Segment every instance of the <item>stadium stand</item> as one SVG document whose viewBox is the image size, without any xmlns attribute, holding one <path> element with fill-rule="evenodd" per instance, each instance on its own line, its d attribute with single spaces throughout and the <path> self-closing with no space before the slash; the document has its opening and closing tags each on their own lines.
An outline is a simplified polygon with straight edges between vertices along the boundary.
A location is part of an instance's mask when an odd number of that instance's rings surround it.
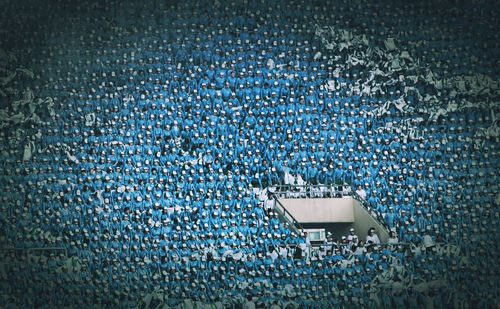
<svg viewBox="0 0 500 309">
<path fill-rule="evenodd" d="M 0 182 L 2 191 L 0 209 L 0 305 L 6 308 L 479 308 L 499 308 L 499 159 L 498 10 L 494 1 L 191 1 L 6 1 L 0 14 L 0 145 Z M 349 186 L 392 232 L 387 244 L 379 243 L 377 235 L 329 235 L 325 243 L 313 248 L 305 234 L 279 219 L 267 195 L 270 189 L 300 185 Z"/>
</svg>

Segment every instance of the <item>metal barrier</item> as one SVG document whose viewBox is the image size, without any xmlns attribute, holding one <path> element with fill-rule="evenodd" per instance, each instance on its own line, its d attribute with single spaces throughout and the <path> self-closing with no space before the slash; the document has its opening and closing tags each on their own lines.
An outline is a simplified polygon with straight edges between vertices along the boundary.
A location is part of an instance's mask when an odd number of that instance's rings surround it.
<svg viewBox="0 0 500 309">
<path fill-rule="evenodd" d="M 68 259 L 67 249 L 63 247 L 48 247 L 28 248 L 22 248 L 14 247 L 10 248 L 6 247 L 2 247 L 1 246 L 0 251 L 10 251 L 21 252 L 21 254 L 25 256 L 29 256 L 30 254 L 35 252 L 52 251 L 63 251 L 66 259 L 67 257 Z"/>
<path fill-rule="evenodd" d="M 313 257 L 317 258 L 322 254 L 326 254 L 327 251 L 335 249 L 339 249 L 344 255 L 344 249 L 349 248 L 353 245 L 350 244 L 332 243 L 331 244 L 319 243 L 312 243 L 306 245 L 305 257 L 308 260 Z M 390 244 L 391 250 L 395 250 L 396 248 L 401 247 L 405 255 L 413 255 L 412 249 L 414 249 L 415 245 L 411 243 L 393 243 L 395 244 Z M 299 244 L 289 244 L 285 245 L 279 245 L 279 247 L 287 247 L 293 250 L 291 254 L 295 256 L 295 259 L 299 259 L 303 258 L 303 256 L 300 258 L 295 255 L 297 247 L 302 246 Z M 435 243 L 436 246 L 447 245 L 440 243 Z M 381 244 L 378 246 L 385 246 L 388 244 Z M 300 253 L 302 256 L 302 249 Z M 325 253 L 320 253 L 322 251 Z"/>
<path fill-rule="evenodd" d="M 63 251 L 66 259 L 68 258 L 67 249 L 63 247 L 47 247 L 43 248 L 30 248 L 26 249 L 26 254 L 28 255 L 33 252 L 53 251 Z"/>
<path fill-rule="evenodd" d="M 25 255 L 25 249 L 23 248 L 16 248 L 0 247 L 0 251 L 7 251 L 7 253 L 11 252 L 22 253 L 20 254 Z"/>
<path fill-rule="evenodd" d="M 383 215 L 379 212 L 371 208 L 366 202 L 366 200 L 361 197 L 356 191 L 351 191 L 351 196 L 356 199 L 365 210 L 377 221 L 384 227 L 385 227 L 388 232 L 390 231 L 390 227 L 385 221 Z"/>
<path fill-rule="evenodd" d="M 289 228 L 293 229 L 294 233 L 300 234 L 304 229 L 302 226 L 293 216 L 283 205 L 278 199 L 275 195 L 273 195 L 274 201 L 275 199 L 275 204 L 274 211 L 276 211 L 281 221 L 285 221 L 289 224 Z"/>
<path fill-rule="evenodd" d="M 392 243 L 390 244 L 386 243 L 382 243 L 378 245 L 384 247 L 388 245 L 391 245 L 391 250 L 395 250 L 401 247 L 405 255 L 414 255 L 413 251 L 417 249 L 416 244 L 412 243 L 406 243 L 400 242 L 398 243 Z M 336 249 L 340 249 L 352 246 L 349 244 L 340 244 L 335 243 L 331 244 L 310 244 L 311 249 L 310 251 L 312 255 L 318 254 L 320 249 L 326 248 L 328 252 L 328 247 Z M 434 243 L 433 247 L 437 248 L 441 251 L 450 251 L 455 254 L 458 247 L 448 243 L 436 242 L 438 243 Z"/>
<path fill-rule="evenodd" d="M 281 198 L 339 198 L 351 195 L 352 190 L 351 186 L 347 184 L 339 185 L 325 185 L 321 184 L 319 185 L 279 185 L 273 186 L 274 190 L 273 194 Z"/>
</svg>

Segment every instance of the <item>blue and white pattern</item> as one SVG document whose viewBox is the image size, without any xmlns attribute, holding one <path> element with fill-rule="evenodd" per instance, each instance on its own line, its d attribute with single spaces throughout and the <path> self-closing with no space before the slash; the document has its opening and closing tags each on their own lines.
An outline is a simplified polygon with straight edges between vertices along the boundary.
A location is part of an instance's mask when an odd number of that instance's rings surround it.
<svg viewBox="0 0 500 309">
<path fill-rule="evenodd" d="M 499 215 L 499 56 L 498 11 L 492 1 L 438 2 L 286 1 L 145 1 L 96 2 L 89 0 L 72 5 L 67 2 L 6 1 L 0 14 L 0 157 L 0 304 L 7 308 L 339 308 L 497 308 L 499 301 L 498 231 Z M 283 184 L 349 184 L 392 231 L 389 244 L 378 244 L 374 235 L 331 235 L 320 250 L 310 254 L 308 239 L 280 221 L 263 189 Z"/>
</svg>

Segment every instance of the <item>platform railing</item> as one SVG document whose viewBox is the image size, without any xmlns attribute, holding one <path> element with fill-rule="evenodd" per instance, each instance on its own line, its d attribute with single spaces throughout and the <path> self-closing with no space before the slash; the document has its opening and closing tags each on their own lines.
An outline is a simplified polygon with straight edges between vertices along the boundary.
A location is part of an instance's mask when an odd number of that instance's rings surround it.
<svg viewBox="0 0 500 309">
<path fill-rule="evenodd" d="M 41 247 L 37 248 L 30 248 L 26 249 L 26 254 L 38 253 L 46 251 L 63 251 L 64 255 L 66 259 L 68 258 L 67 249 L 63 247 Z"/>
<path fill-rule="evenodd" d="M 345 255 L 345 251 L 351 248 L 353 244 L 345 243 L 339 243 L 336 242 L 332 243 L 309 243 L 305 245 L 305 250 L 301 250 L 298 255 L 295 254 L 298 247 L 304 247 L 303 244 L 284 244 L 277 246 L 282 248 L 285 247 L 289 249 L 294 259 L 301 259 L 305 258 L 308 260 L 315 257 L 318 258 L 321 254 L 325 255 L 329 251 L 336 252 L 333 250 L 339 249 L 342 255 Z M 405 256 L 413 256 L 414 254 L 413 250 L 417 247 L 412 243 L 403 243 L 393 243 L 389 244 L 385 243 L 378 244 L 379 247 L 384 247 L 390 244 L 390 251 L 401 249 Z M 438 247 L 442 247 L 444 250 L 448 250 L 447 247 L 450 244 L 440 243 L 433 244 Z"/>
<path fill-rule="evenodd" d="M 280 198 L 337 198 L 345 196 L 350 196 L 352 191 L 351 186 L 347 184 L 339 185 L 328 185 L 320 184 L 316 185 L 307 184 L 303 185 L 277 185 L 272 187 L 274 190 L 273 194 Z"/>
<path fill-rule="evenodd" d="M 390 231 L 390 227 L 385 221 L 383 216 L 380 212 L 373 209 L 367 204 L 365 199 L 360 196 L 359 195 L 356 191 L 352 191 L 351 193 L 352 197 L 356 199 L 363 208 L 369 213 L 371 217 L 381 224 L 388 232 Z"/>
<path fill-rule="evenodd" d="M 63 247 L 40 247 L 30 248 L 10 247 L 0 247 L 0 251 L 8 251 L 6 252 L 12 251 L 18 253 L 20 253 L 25 256 L 29 256 L 30 254 L 51 251 L 62 251 L 66 259 L 68 257 L 67 250 L 67 249 Z"/>
<path fill-rule="evenodd" d="M 274 201 L 275 201 L 275 205 L 274 209 L 278 214 L 278 216 L 282 222 L 286 222 L 292 230 L 293 231 L 298 234 L 302 233 L 305 230 L 302 226 L 294 217 L 283 205 L 276 196 L 277 195 L 273 195 Z"/>
</svg>

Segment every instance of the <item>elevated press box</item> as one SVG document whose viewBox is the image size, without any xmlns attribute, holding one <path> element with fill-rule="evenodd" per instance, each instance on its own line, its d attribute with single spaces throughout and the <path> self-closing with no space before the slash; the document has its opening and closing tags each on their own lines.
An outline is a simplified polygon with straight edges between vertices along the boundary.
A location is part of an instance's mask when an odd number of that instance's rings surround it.
<svg viewBox="0 0 500 309">
<path fill-rule="evenodd" d="M 353 198 L 293 198 L 289 199 L 285 198 L 279 200 L 283 205 L 299 223 L 354 223 L 354 215 Z"/>
<path fill-rule="evenodd" d="M 387 229 L 374 218 L 369 213 L 357 200 L 351 197 L 346 197 L 342 198 L 280 198 L 279 200 L 283 206 L 295 219 L 299 223 L 306 228 L 324 228 L 337 236 L 344 235 L 348 235 L 350 228 L 354 228 L 359 236 L 364 237 L 370 228 L 374 228 L 379 237 L 382 242 L 386 242 L 389 236 Z"/>
</svg>

